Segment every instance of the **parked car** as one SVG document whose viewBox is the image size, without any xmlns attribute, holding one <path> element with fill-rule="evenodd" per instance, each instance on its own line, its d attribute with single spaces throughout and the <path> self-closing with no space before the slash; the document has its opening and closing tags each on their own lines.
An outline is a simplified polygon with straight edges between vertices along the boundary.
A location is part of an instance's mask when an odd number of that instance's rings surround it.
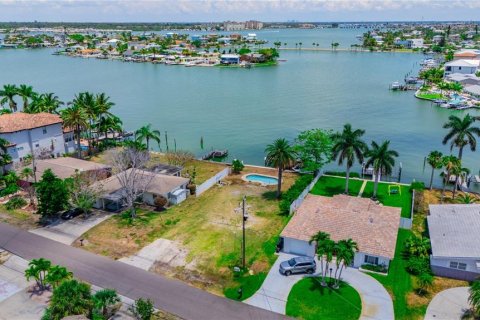
<svg viewBox="0 0 480 320">
<path fill-rule="evenodd" d="M 280 273 L 286 276 L 296 273 L 306 273 L 311 274 L 315 273 L 316 269 L 316 263 L 314 259 L 310 257 L 295 257 L 291 259 L 281 263 L 279 269 Z"/>
<path fill-rule="evenodd" d="M 66 211 L 61 214 L 61 218 L 64 220 L 69 220 L 74 218 L 78 216 L 83 213 L 81 209 L 77 208 L 73 208 Z"/>
</svg>

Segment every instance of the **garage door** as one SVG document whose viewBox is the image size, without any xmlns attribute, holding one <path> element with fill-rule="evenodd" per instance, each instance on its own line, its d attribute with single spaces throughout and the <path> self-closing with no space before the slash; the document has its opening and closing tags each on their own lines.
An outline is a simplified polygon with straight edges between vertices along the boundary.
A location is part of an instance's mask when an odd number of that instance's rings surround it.
<svg viewBox="0 0 480 320">
<path fill-rule="evenodd" d="M 305 241 L 289 238 L 284 238 L 284 252 L 298 255 L 309 256 L 313 257 L 315 252 L 313 243 L 311 246 L 307 241 Z"/>
</svg>

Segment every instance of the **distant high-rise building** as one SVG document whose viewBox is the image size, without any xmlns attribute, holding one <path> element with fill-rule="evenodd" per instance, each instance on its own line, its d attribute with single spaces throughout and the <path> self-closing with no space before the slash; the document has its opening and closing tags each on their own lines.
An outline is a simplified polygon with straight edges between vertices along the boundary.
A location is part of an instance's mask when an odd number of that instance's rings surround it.
<svg viewBox="0 0 480 320">
<path fill-rule="evenodd" d="M 239 22 L 229 21 L 225 21 L 223 25 L 225 31 L 231 31 L 244 30 L 245 28 L 245 22 Z"/>
<path fill-rule="evenodd" d="M 245 22 L 245 28 L 248 29 L 254 29 L 259 30 L 263 28 L 263 22 L 252 20 Z"/>
</svg>

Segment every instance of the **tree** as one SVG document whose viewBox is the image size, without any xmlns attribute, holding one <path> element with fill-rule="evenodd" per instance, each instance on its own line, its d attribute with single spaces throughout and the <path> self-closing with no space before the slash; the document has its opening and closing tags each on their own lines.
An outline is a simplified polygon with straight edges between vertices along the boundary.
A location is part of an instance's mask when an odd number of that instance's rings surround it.
<svg viewBox="0 0 480 320">
<path fill-rule="evenodd" d="M 69 180 L 70 184 L 69 188 L 70 194 L 70 201 L 72 206 L 80 209 L 83 213 L 85 218 L 87 218 L 88 214 L 94 206 L 96 200 L 101 193 L 101 184 L 97 183 L 99 173 L 95 172 L 87 173 L 81 173 L 76 171 L 74 176 Z"/>
<path fill-rule="evenodd" d="M 309 244 L 316 243 L 316 253 L 321 265 L 321 275 L 322 279 L 321 284 L 326 287 L 325 277 L 326 272 L 324 266 L 324 257 L 326 253 L 326 247 L 324 246 L 325 242 L 330 240 L 330 235 L 324 232 L 318 232 L 318 233 L 312 236 L 309 242 Z"/>
<path fill-rule="evenodd" d="M 389 142 L 388 140 L 379 145 L 373 140 L 371 144 L 372 148 L 367 151 L 367 155 L 369 158 L 366 163 L 367 168 L 370 164 L 373 168 L 375 173 L 375 181 L 374 186 L 373 199 L 376 199 L 378 187 L 379 178 L 382 172 L 387 175 L 391 175 L 395 162 L 395 157 L 398 157 L 398 152 L 389 149 L 390 140 Z"/>
<path fill-rule="evenodd" d="M 168 203 L 168 199 L 161 195 L 157 195 L 154 200 L 154 204 L 156 208 L 157 211 L 160 211 L 164 209 L 164 208 Z"/>
<path fill-rule="evenodd" d="M 46 310 L 42 320 L 60 320 L 67 316 L 80 315 L 88 316 L 91 312 L 93 305 L 90 286 L 88 284 L 72 279 L 63 282 L 54 290 L 50 300 L 50 305 Z"/>
<path fill-rule="evenodd" d="M 149 299 L 145 299 L 141 298 L 137 300 L 136 300 L 134 304 L 129 309 L 134 315 L 137 320 L 151 320 L 153 316 L 155 309 L 154 311 L 153 302 Z"/>
<path fill-rule="evenodd" d="M 469 294 L 468 300 L 473 310 L 477 315 L 480 314 L 480 279 L 476 279 L 478 280 L 473 281 L 470 283 Z"/>
<path fill-rule="evenodd" d="M 0 90 L 0 97 L 3 97 L 0 101 L 0 105 L 4 105 L 4 104 L 8 103 L 11 111 L 16 113 L 17 109 L 17 104 L 14 99 L 14 98 L 18 93 L 18 89 L 15 85 L 5 84 L 2 90 Z"/>
<path fill-rule="evenodd" d="M 38 204 L 38 208 L 37 213 L 42 215 L 42 217 L 53 217 L 59 212 L 64 209 L 68 206 L 69 194 L 67 187 L 64 181 L 53 174 L 52 169 L 48 169 L 43 173 L 41 181 L 37 185 L 36 189 Z"/>
<path fill-rule="evenodd" d="M 50 267 L 45 277 L 45 282 L 49 284 L 53 287 L 53 289 L 57 288 L 60 284 L 63 281 L 71 279 L 73 275 L 72 272 L 68 271 L 65 267 L 56 265 Z"/>
<path fill-rule="evenodd" d="M 432 190 L 433 186 L 433 182 L 434 172 L 436 169 L 440 169 L 442 166 L 442 159 L 443 155 L 441 152 L 437 151 L 433 151 L 431 152 L 430 152 L 427 158 L 427 163 L 431 166 L 432 170 L 430 180 L 429 189 Z"/>
<path fill-rule="evenodd" d="M 34 178 L 34 172 L 32 168 L 28 167 L 24 167 L 20 173 L 19 174 L 19 178 L 23 180 L 28 181 L 29 178 Z M 34 200 L 35 194 L 35 188 L 33 184 L 28 184 L 28 183 L 22 188 L 26 190 L 29 196 L 30 202 L 31 207 L 35 204 Z"/>
<path fill-rule="evenodd" d="M 273 166 L 277 168 L 278 170 L 277 198 L 280 198 L 281 194 L 281 187 L 283 170 L 288 166 L 293 163 L 295 154 L 294 150 L 287 140 L 282 138 L 274 141 L 275 142 L 266 146 L 265 152 L 267 153 L 266 157 L 266 161 L 267 165 Z"/>
<path fill-rule="evenodd" d="M 233 172 L 238 174 L 239 173 L 244 169 L 244 165 L 242 161 L 237 159 L 234 159 L 232 162 L 232 170 Z"/>
<path fill-rule="evenodd" d="M 76 145 L 77 150 L 78 158 L 82 158 L 80 139 L 81 139 L 81 133 L 83 129 L 88 128 L 89 124 L 87 115 L 84 109 L 78 104 L 74 103 L 72 106 L 65 109 L 61 111 L 61 116 L 64 123 L 64 126 L 73 128 L 77 139 L 77 147 Z"/>
<path fill-rule="evenodd" d="M 150 159 L 149 152 L 131 148 L 126 148 L 122 150 L 112 150 L 110 157 L 113 171 L 119 182 L 122 187 L 120 193 L 124 204 L 130 212 L 132 218 L 136 218 L 136 213 L 134 205 L 135 200 L 144 194 L 144 193 L 149 186 L 153 178 L 154 174 L 144 170 L 147 164 Z"/>
<path fill-rule="evenodd" d="M 58 109 L 65 103 L 59 100 L 58 96 L 54 95 L 54 93 L 48 93 L 44 94 L 37 95 L 32 98 L 32 102 L 28 105 L 27 109 L 22 110 L 27 113 L 38 113 L 45 112 L 55 114 L 59 113 Z"/>
<path fill-rule="evenodd" d="M 345 268 L 353 262 L 355 254 L 358 250 L 358 244 L 351 239 L 341 240 L 336 244 L 335 253 L 336 251 L 336 269 L 335 274 L 336 282 L 334 288 L 338 289 L 340 284 L 341 275 L 344 268 Z M 337 270 L 339 273 L 337 278 Z"/>
<path fill-rule="evenodd" d="M 420 236 L 420 237 L 415 236 L 415 235 L 410 236 L 412 237 L 407 238 L 407 240 L 405 240 L 405 250 L 407 251 L 404 253 L 411 257 L 417 257 L 428 258 L 429 256 L 429 252 L 431 247 L 429 238 Z"/>
<path fill-rule="evenodd" d="M 104 289 L 96 292 L 93 296 L 93 300 L 94 308 L 97 313 L 99 310 L 104 319 L 109 319 L 110 316 L 109 309 L 120 301 L 120 299 L 116 291 L 112 289 Z"/>
<path fill-rule="evenodd" d="M 464 147 L 469 146 L 472 152 L 476 150 L 477 141 L 475 136 L 480 137 L 480 128 L 473 125 L 476 120 L 476 118 L 468 114 L 462 119 L 454 115 L 451 115 L 448 122 L 444 124 L 443 128 L 450 129 L 446 136 L 443 139 L 442 143 L 445 145 L 450 141 L 451 150 L 455 147 L 459 148 L 458 158 L 461 162 L 462 159 Z M 458 183 L 459 176 L 457 175 L 454 186 L 454 190 L 456 190 Z"/>
<path fill-rule="evenodd" d="M 51 265 L 50 261 L 43 258 L 34 259 L 29 262 L 28 267 L 25 271 L 25 276 L 28 282 L 32 278 L 34 278 L 37 284 L 38 288 L 42 291 L 46 289 L 46 278 L 47 274 L 50 269 Z"/>
<path fill-rule="evenodd" d="M 135 134 L 136 140 L 141 142 L 145 141 L 146 143 L 147 150 L 150 150 L 149 145 L 150 139 L 158 143 L 156 144 L 160 144 L 160 140 L 161 134 L 159 130 L 152 130 L 151 125 L 152 124 L 148 124 L 148 125 L 142 127 L 135 132 Z"/>
<path fill-rule="evenodd" d="M 5 171 L 5 166 L 13 161 L 9 153 L 8 152 L 8 148 L 10 144 L 6 139 L 0 138 L 0 166 L 2 169 L 2 173 L 4 174 L 6 170 Z"/>
<path fill-rule="evenodd" d="M 443 186 L 441 196 L 441 202 L 443 203 L 446 187 L 447 183 L 449 182 L 451 174 L 456 168 L 460 168 L 461 166 L 461 161 L 456 157 L 452 155 L 447 155 L 442 158 L 442 165 L 445 170 L 445 173 L 443 177 Z"/>
<path fill-rule="evenodd" d="M 332 150 L 334 159 L 338 159 L 338 164 L 341 165 L 346 161 L 346 174 L 345 193 L 348 194 L 349 188 L 349 182 L 350 170 L 356 160 L 360 163 L 362 163 L 364 159 L 364 155 L 367 149 L 368 149 L 366 143 L 361 139 L 365 132 L 363 129 L 357 129 L 353 130 L 350 124 L 345 124 L 342 132 L 333 134 L 332 136 L 333 144 Z"/>
<path fill-rule="evenodd" d="M 332 140 L 331 138 L 332 132 L 320 129 L 313 129 L 301 132 L 295 140 L 294 149 L 295 153 L 301 161 L 305 171 L 317 171 L 324 165 L 330 161 L 332 157 Z"/>
<path fill-rule="evenodd" d="M 33 90 L 32 86 L 28 86 L 24 84 L 22 84 L 18 87 L 17 91 L 17 95 L 18 95 L 22 98 L 23 102 L 23 110 L 28 110 L 29 104 L 29 99 L 32 99 L 37 95 Z"/>
</svg>

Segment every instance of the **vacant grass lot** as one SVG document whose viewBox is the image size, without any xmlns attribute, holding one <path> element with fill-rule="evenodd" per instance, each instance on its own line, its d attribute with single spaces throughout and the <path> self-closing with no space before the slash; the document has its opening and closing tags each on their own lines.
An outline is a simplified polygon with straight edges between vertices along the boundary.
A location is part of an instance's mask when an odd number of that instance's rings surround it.
<svg viewBox="0 0 480 320">
<path fill-rule="evenodd" d="M 402 192 L 389 194 L 388 189 L 388 183 L 378 183 L 377 199 L 383 204 L 387 206 L 398 207 L 402 208 L 402 217 L 410 217 L 410 213 L 412 202 L 412 195 L 409 190 L 409 186 L 400 186 Z M 322 176 L 312 190 L 311 193 L 317 195 L 328 196 L 330 197 L 344 192 L 345 188 L 345 178 L 341 177 L 326 176 Z M 362 185 L 365 180 L 350 178 L 349 183 L 349 195 L 356 196 L 358 195 Z M 374 183 L 372 181 L 368 181 L 362 194 L 362 197 L 369 198 L 373 196 Z"/>
<path fill-rule="evenodd" d="M 327 319 L 357 320 L 360 316 L 362 308 L 360 296 L 356 290 L 345 282 L 340 282 L 340 288 L 336 290 L 330 288 L 322 287 L 318 278 L 312 277 L 308 277 L 301 280 L 294 285 L 288 297 L 286 312 L 287 315 L 307 320 Z"/>
<path fill-rule="evenodd" d="M 38 223 L 41 216 L 36 214 L 30 210 L 17 209 L 13 210 L 7 210 L 4 204 L 0 204 L 0 222 L 2 222 L 10 224 L 20 228 L 26 230 L 34 229 L 39 227 Z"/>
<path fill-rule="evenodd" d="M 431 100 L 442 99 L 447 99 L 445 96 L 439 93 L 425 92 L 419 92 L 419 93 L 417 96 L 418 98 Z"/>
<path fill-rule="evenodd" d="M 277 237 L 289 218 L 279 215 L 278 202 L 274 197 L 275 186 L 264 187 L 244 182 L 241 178 L 243 174 L 254 172 L 275 175 L 276 171 L 246 167 L 242 174 L 227 177 L 225 186 L 215 186 L 200 197 L 189 197 L 186 201 L 163 212 L 139 211 L 139 217 L 132 222 L 126 217 L 119 215 L 113 217 L 87 232 L 83 237 L 87 240 L 83 248 L 117 259 L 132 255 L 148 244 L 159 238 L 169 239 L 181 244 L 187 252 L 186 263 L 193 268 L 163 266 L 160 271 L 165 274 L 175 277 L 220 295 L 223 291 L 228 297 L 237 298 L 236 291 L 239 286 L 243 285 L 244 294 L 242 299 L 246 298 L 258 289 L 276 258 L 274 254 Z M 235 211 L 246 194 L 250 214 L 247 222 L 246 243 L 246 263 L 254 275 L 233 278 L 232 268 L 241 264 L 241 214 Z M 293 174 L 286 174 L 283 186 L 284 191 L 293 184 L 297 176 Z"/>
</svg>

